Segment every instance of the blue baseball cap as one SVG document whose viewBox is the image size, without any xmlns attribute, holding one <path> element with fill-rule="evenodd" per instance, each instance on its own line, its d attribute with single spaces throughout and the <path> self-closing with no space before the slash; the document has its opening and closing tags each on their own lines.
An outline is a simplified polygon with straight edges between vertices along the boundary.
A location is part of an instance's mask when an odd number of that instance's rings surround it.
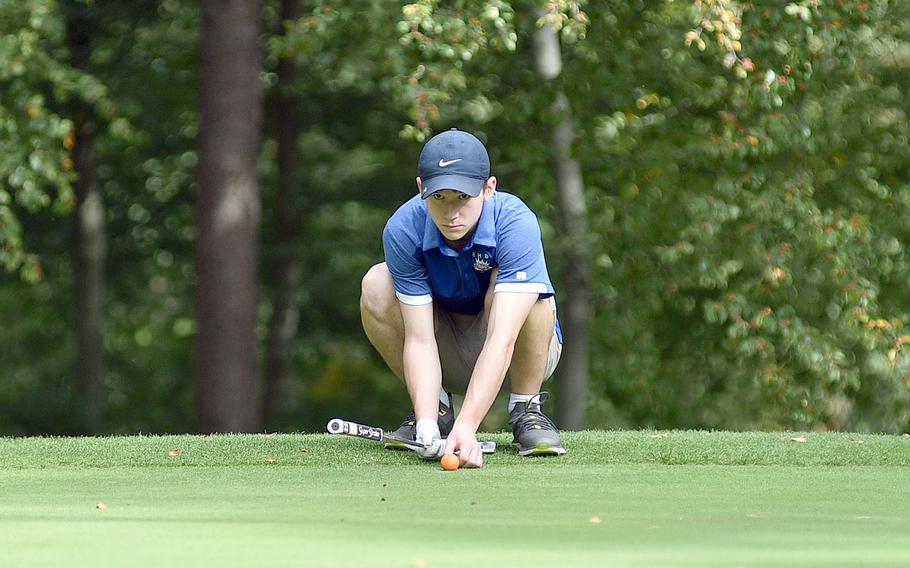
<svg viewBox="0 0 910 568">
<path fill-rule="evenodd" d="M 437 191 L 446 190 L 455 190 L 476 198 L 481 193 L 486 181 L 490 176 L 490 161 L 488 153 L 482 142 L 470 133 L 453 128 L 436 135 L 425 144 L 419 158 L 418 173 L 422 183 L 421 197 L 425 199 Z"/>
</svg>

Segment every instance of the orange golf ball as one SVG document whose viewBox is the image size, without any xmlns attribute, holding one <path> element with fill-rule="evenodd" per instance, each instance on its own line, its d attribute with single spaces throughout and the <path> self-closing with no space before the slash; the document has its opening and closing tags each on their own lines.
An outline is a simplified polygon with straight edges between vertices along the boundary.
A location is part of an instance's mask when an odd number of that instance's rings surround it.
<svg viewBox="0 0 910 568">
<path fill-rule="evenodd" d="M 446 454 L 441 458 L 440 463 L 443 470 L 449 471 L 453 471 L 459 469 L 459 458 L 453 454 Z"/>
</svg>

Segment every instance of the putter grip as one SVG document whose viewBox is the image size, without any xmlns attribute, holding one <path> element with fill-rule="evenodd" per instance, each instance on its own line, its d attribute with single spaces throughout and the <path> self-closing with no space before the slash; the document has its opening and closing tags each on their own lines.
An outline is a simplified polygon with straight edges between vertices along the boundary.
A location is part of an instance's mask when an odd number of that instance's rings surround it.
<svg viewBox="0 0 910 568">
<path fill-rule="evenodd" d="M 365 425 L 350 421 L 345 420 L 338 418 L 334 418 L 328 422 L 326 427 L 328 432 L 332 434 L 342 434 L 379 441 L 383 440 L 383 431 L 381 428 Z"/>
</svg>

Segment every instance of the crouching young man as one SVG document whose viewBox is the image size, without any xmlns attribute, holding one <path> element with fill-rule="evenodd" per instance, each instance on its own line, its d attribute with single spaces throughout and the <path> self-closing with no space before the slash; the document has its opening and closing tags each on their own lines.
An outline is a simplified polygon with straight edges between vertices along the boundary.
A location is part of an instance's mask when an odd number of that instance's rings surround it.
<svg viewBox="0 0 910 568">
<path fill-rule="evenodd" d="M 509 421 L 520 456 L 565 454 L 558 429 L 541 409 L 548 395 L 540 387 L 553 372 L 561 354 L 562 340 L 556 313 L 553 287 L 548 276 L 538 222 L 534 213 L 516 196 L 496 190 L 497 179 L 491 175 L 489 155 L 481 141 L 469 133 L 453 129 L 438 134 L 426 143 L 418 160 L 417 195 L 402 205 L 387 222 L 383 234 L 385 262 L 373 266 L 362 280 L 361 317 L 367 337 L 408 390 L 414 408 L 394 435 L 428 445 L 417 453 L 427 460 L 458 451 L 461 467 L 481 467 L 484 459 L 475 433 L 509 375 Z M 451 392 L 466 393 L 458 417 L 454 416 Z"/>
</svg>

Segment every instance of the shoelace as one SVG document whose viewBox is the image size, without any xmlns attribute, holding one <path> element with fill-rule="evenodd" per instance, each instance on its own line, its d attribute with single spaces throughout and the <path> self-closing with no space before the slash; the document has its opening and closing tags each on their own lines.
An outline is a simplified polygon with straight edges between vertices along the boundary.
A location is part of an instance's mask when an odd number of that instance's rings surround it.
<svg viewBox="0 0 910 568">
<path fill-rule="evenodd" d="M 515 422 L 515 426 L 521 430 L 525 430 L 532 429 L 534 425 L 540 425 L 540 429 L 553 430 L 557 430 L 554 423 L 541 411 L 539 406 L 535 405 L 528 407 L 526 411 L 519 416 Z"/>
</svg>

